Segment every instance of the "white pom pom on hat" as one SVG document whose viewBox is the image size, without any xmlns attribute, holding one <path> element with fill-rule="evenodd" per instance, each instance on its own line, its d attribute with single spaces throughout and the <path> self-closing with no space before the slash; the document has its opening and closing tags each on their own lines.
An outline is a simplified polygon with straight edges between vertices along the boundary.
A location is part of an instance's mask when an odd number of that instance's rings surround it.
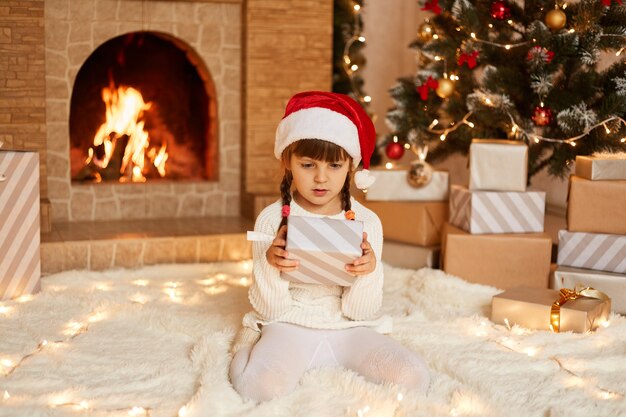
<svg viewBox="0 0 626 417">
<path fill-rule="evenodd" d="M 296 94 L 289 101 L 286 107 L 285 113 L 276 131 L 275 147 L 274 152 L 277 159 L 281 159 L 283 150 L 296 141 L 304 139 L 316 139 L 328 141 L 342 147 L 352 157 L 354 168 L 358 167 L 359 163 L 363 161 L 363 170 L 355 173 L 355 183 L 358 189 L 365 189 L 371 186 L 376 179 L 368 172 L 370 159 L 374 150 L 376 141 L 376 134 L 374 126 L 370 118 L 361 106 L 354 100 L 346 95 L 337 93 L 318 91 L 309 91 Z"/>
</svg>

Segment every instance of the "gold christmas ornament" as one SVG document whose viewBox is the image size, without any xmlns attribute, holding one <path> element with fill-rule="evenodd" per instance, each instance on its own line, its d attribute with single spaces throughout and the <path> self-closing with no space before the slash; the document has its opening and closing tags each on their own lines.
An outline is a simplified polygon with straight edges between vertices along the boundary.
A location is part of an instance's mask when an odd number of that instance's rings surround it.
<svg viewBox="0 0 626 417">
<path fill-rule="evenodd" d="M 558 9 L 553 9 L 548 12 L 545 17 L 545 24 L 553 30 L 558 30 L 563 28 L 566 24 L 567 20 L 566 15 L 562 10 Z"/>
<path fill-rule="evenodd" d="M 419 26 L 418 31 L 418 35 L 422 41 L 427 41 L 431 40 L 435 32 L 434 31 L 434 27 L 427 21 L 425 21 Z"/>
<path fill-rule="evenodd" d="M 454 83 L 450 80 L 446 78 L 443 78 L 438 80 L 438 86 L 436 90 L 436 94 L 440 97 L 443 98 L 447 98 L 451 96 L 454 92 Z"/>
<path fill-rule="evenodd" d="M 407 181 L 411 186 L 416 188 L 420 188 L 426 185 L 431 181 L 433 170 L 432 166 L 426 162 L 421 160 L 417 160 L 412 162 L 409 169 L 407 173 Z"/>
</svg>

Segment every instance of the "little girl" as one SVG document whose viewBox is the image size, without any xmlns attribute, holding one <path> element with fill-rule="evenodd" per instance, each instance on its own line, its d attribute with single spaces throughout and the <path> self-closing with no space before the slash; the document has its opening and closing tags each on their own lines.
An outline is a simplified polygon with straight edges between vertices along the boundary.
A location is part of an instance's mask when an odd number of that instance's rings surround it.
<svg viewBox="0 0 626 417">
<path fill-rule="evenodd" d="M 280 160 L 285 171 L 280 188 L 283 199 L 265 208 L 255 222 L 255 235 L 269 235 L 268 241 L 254 241 L 253 246 L 253 283 L 249 291 L 249 298 L 254 310 L 244 316 L 243 326 L 232 349 L 234 353 L 230 368 L 230 377 L 234 387 L 242 396 L 257 401 L 265 401 L 291 392 L 307 370 L 324 366 L 340 366 L 352 370 L 375 383 L 390 382 L 424 393 L 429 385 L 428 368 L 420 357 L 383 333 L 391 332 L 391 317 L 377 315 L 382 303 L 383 289 L 383 271 L 381 260 L 383 236 L 380 220 L 375 214 L 353 199 L 349 192 L 352 173 L 362 159 L 364 170 L 354 174 L 357 188 L 366 189 L 373 181 L 367 170 L 375 144 L 375 129 L 370 119 L 360 105 L 346 95 L 313 91 L 298 94 L 291 98 L 276 133 L 275 156 Z M 291 259 L 285 248 L 289 214 L 304 216 L 356 219 L 364 223 L 362 249 L 364 254 L 346 267 L 346 271 L 358 277 L 352 286 L 295 283 L 280 278 L 281 271 L 291 271 L 298 268 L 298 262 Z"/>
</svg>

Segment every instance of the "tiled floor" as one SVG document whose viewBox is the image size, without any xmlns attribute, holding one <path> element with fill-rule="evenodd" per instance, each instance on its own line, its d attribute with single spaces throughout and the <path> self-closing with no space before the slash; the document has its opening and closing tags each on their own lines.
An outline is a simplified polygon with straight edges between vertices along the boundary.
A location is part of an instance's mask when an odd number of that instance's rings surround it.
<svg viewBox="0 0 626 417">
<path fill-rule="evenodd" d="M 246 239 L 246 232 L 254 227 L 253 221 L 239 217 L 208 217 L 202 218 L 107 221 L 101 222 L 81 222 L 53 224 L 51 232 L 42 233 L 42 274 L 48 274 L 73 269 L 101 270 L 115 267 L 136 268 L 157 263 L 187 263 L 225 261 L 234 261 L 251 258 L 251 245 Z"/>
</svg>

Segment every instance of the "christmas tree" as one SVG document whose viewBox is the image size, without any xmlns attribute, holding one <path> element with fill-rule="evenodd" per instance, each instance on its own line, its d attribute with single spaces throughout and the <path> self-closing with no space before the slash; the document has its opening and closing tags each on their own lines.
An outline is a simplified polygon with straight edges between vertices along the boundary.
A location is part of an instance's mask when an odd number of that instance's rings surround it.
<svg viewBox="0 0 626 417">
<path fill-rule="evenodd" d="M 546 167 L 551 175 L 563 176 L 576 155 L 585 155 L 600 151 L 626 151 L 626 123 L 623 118 L 626 111 L 626 65 L 620 55 L 626 46 L 626 7 L 621 6 L 621 0 L 584 0 L 569 5 L 542 0 L 496 1 L 472 0 L 426 0 L 423 10 L 433 11 L 434 16 L 419 26 L 417 38 L 411 45 L 418 53 L 418 71 L 414 77 L 403 78 L 389 91 L 396 106 L 387 113 L 387 122 L 393 131 L 380 143 L 391 157 L 399 146 L 430 146 L 428 161 L 435 162 L 455 153 L 467 154 L 472 138 L 522 140 L 529 144 L 529 178 Z M 601 53 L 611 51 L 611 63 Z"/>
</svg>

